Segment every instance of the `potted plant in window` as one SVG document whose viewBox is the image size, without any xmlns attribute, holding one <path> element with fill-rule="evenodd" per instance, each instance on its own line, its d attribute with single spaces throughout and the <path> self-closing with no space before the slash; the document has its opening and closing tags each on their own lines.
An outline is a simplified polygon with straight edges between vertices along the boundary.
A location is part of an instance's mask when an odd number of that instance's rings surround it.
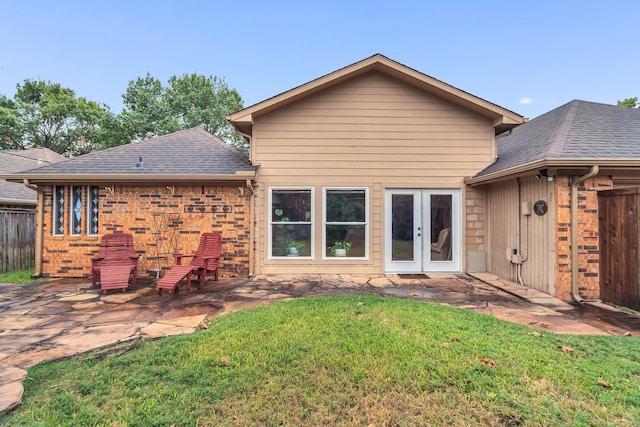
<svg viewBox="0 0 640 427">
<path fill-rule="evenodd" d="M 304 242 L 292 241 L 287 244 L 287 252 L 289 256 L 298 256 L 300 249 L 304 246 Z"/>
<path fill-rule="evenodd" d="M 334 244 L 331 248 L 330 252 L 332 256 L 341 257 L 345 257 L 348 253 L 351 248 L 352 244 L 349 242 L 338 241 L 334 243 Z"/>
</svg>

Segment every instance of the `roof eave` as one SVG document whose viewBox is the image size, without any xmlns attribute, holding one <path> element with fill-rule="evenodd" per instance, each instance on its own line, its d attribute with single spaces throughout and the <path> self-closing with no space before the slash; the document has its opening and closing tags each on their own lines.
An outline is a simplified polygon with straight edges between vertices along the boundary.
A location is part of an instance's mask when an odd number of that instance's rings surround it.
<svg viewBox="0 0 640 427">
<path fill-rule="evenodd" d="M 0 198 L 0 206 L 3 205 L 24 205 L 35 206 L 36 204 L 36 200 L 19 199 L 5 198 Z"/>
<path fill-rule="evenodd" d="M 454 103 L 458 104 L 492 120 L 497 133 L 502 132 L 525 122 L 525 118 L 511 111 L 489 102 L 432 77 L 390 59 L 379 54 L 373 56 L 328 74 L 234 113 L 226 117 L 237 129 L 250 134 L 252 125 L 257 115 L 262 115 L 320 91 L 327 87 L 333 86 L 343 81 L 371 71 L 377 70 Z"/>
<path fill-rule="evenodd" d="M 626 168 L 640 168 L 640 159 L 624 159 L 602 158 L 575 158 L 571 159 L 551 159 L 539 160 L 507 169 L 484 175 L 464 178 L 465 184 L 472 187 L 474 186 L 483 185 L 513 177 L 537 170 L 547 168 L 574 168 L 581 167 L 586 168 L 597 165 L 603 168 L 625 169 Z"/>
<path fill-rule="evenodd" d="M 179 183 L 202 182 L 218 182 L 243 181 L 256 178 L 256 171 L 236 171 L 235 174 L 199 174 L 195 175 L 149 174 L 145 175 L 139 174 L 21 174 L 0 176 L 0 179 L 5 179 L 10 182 L 18 182 L 22 183 L 25 179 L 34 184 L 78 182 L 76 183 L 119 183 L 123 184 L 130 183 L 163 183 L 168 182 Z"/>
</svg>

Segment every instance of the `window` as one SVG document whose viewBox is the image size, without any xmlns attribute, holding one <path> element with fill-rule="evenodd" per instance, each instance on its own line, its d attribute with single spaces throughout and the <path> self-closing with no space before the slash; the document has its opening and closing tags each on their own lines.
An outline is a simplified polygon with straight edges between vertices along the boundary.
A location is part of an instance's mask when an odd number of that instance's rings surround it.
<svg viewBox="0 0 640 427">
<path fill-rule="evenodd" d="M 98 235 L 99 227 L 99 186 L 89 186 L 87 190 L 87 235 Z"/>
<path fill-rule="evenodd" d="M 346 188 L 336 189 L 324 188 L 324 237 L 325 257 L 336 258 L 346 257 L 351 258 L 367 258 L 368 216 L 367 212 L 368 198 L 368 191 L 364 188 Z"/>
<path fill-rule="evenodd" d="M 269 216 L 270 230 L 270 257 L 312 257 L 312 224 L 313 218 L 312 211 L 313 190 L 309 188 L 302 189 L 288 188 L 271 188 L 269 196 L 270 212 Z"/>
<path fill-rule="evenodd" d="M 52 205 L 53 215 L 53 231 L 52 229 L 54 235 L 64 235 L 64 216 L 65 190 L 64 186 L 55 186 L 54 188 L 53 207 Z"/>
<path fill-rule="evenodd" d="M 78 186 L 71 186 L 71 191 L 70 210 L 71 214 L 70 227 L 70 235 L 81 235 L 82 229 L 82 187 Z"/>
</svg>

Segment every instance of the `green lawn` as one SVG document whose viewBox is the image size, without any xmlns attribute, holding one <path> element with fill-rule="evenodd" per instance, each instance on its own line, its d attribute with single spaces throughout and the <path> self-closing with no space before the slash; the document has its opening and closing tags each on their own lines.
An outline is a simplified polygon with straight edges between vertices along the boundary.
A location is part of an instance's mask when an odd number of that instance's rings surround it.
<svg viewBox="0 0 640 427">
<path fill-rule="evenodd" d="M 29 370 L 23 403 L 9 415 L 0 416 L 0 423 L 8 426 L 55 425 L 79 426 L 110 425 L 116 426 L 311 425 L 377 426 L 390 425 L 640 425 L 640 340 L 629 337 L 600 337 L 553 335 L 536 336 L 532 329 L 466 310 L 436 304 L 371 296 L 298 299 L 236 312 L 216 318 L 208 328 L 193 335 L 153 340 L 120 357 L 99 361 L 92 358 L 80 358 L 39 365 Z"/>
<path fill-rule="evenodd" d="M 0 283 L 25 284 L 29 284 L 42 279 L 37 279 L 35 280 L 31 278 L 34 273 L 34 269 L 15 271 L 4 273 L 0 273 Z"/>
</svg>

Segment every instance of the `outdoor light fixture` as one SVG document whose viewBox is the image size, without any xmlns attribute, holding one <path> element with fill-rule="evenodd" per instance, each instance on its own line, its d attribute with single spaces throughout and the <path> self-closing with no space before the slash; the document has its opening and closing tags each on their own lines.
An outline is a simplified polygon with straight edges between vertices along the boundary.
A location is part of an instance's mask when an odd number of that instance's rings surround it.
<svg viewBox="0 0 640 427">
<path fill-rule="evenodd" d="M 540 178 L 544 177 L 546 178 L 548 182 L 552 182 L 554 179 L 555 178 L 551 175 L 548 175 L 548 169 L 544 168 L 546 169 L 540 169 L 536 176 L 537 179 L 542 179 Z"/>
</svg>

